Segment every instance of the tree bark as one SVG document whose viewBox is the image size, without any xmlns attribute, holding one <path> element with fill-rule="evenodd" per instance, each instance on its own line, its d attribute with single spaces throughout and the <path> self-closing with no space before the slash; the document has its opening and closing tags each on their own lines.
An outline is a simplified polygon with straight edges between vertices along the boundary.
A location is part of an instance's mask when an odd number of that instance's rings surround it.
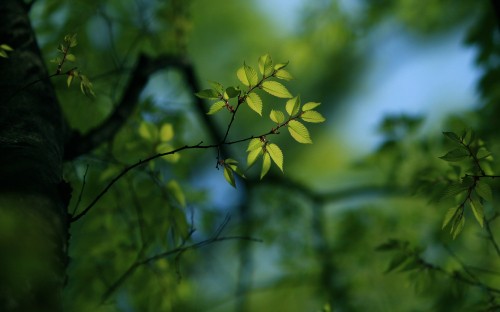
<svg viewBox="0 0 500 312">
<path fill-rule="evenodd" d="M 65 127 L 61 112 L 32 29 L 24 2 L 20 0 L 0 0 L 0 44 L 8 44 L 14 49 L 7 59 L 0 58 L 0 311 L 61 311 L 61 292 L 64 284 L 67 259 L 68 223 L 67 206 L 70 196 L 70 189 L 62 179 L 62 164 Z"/>
</svg>

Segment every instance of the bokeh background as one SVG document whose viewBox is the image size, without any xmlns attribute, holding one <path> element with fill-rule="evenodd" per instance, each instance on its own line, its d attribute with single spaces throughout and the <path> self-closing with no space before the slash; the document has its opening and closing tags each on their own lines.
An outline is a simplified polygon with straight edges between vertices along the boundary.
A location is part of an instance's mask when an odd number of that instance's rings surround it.
<svg viewBox="0 0 500 312">
<path fill-rule="evenodd" d="M 455 240 L 440 226 L 451 201 L 432 202 L 432 194 L 419 192 L 422 180 L 445 171 L 449 165 L 437 158 L 446 152 L 446 144 L 441 132 L 473 129 L 482 135 L 493 153 L 499 148 L 495 122 L 495 79 L 481 80 L 495 68 L 495 18 L 490 1 L 464 0 L 252 0 L 126 0 L 36 0 L 32 10 L 32 21 L 50 70 L 59 43 L 66 34 L 76 33 L 79 43 L 74 52 L 80 70 L 90 77 L 97 97 L 90 99 L 82 96 L 77 87 L 67 87 L 64 79 L 54 81 L 62 107 L 72 126 L 84 133 L 100 123 L 113 109 L 121 96 L 131 68 L 141 52 L 153 56 L 169 54 L 189 61 L 194 66 L 200 88 L 209 88 L 209 81 L 218 81 L 226 86 L 239 84 L 235 72 L 244 62 L 255 67 L 259 56 L 268 52 L 276 62 L 290 62 L 287 68 L 295 78 L 286 86 L 305 101 L 322 102 L 319 110 L 328 121 L 310 126 L 313 145 L 299 145 L 285 132 L 270 139 L 284 151 L 284 175 L 274 166 L 269 176 L 259 181 L 259 168 L 246 169 L 246 144 L 227 146 L 231 156 L 241 162 L 249 180 L 238 179 L 236 190 L 225 181 L 221 170 L 216 169 L 216 150 L 189 150 L 167 159 L 159 159 L 127 175 L 107 193 L 89 215 L 72 226 L 71 255 L 66 301 L 70 311 L 472 311 L 490 298 L 478 287 L 463 285 L 446 275 L 431 271 L 385 272 L 392 257 L 375 249 L 391 238 L 417 246 L 426 260 L 449 271 L 464 268 L 463 263 L 497 273 L 478 276 L 493 285 L 499 285 L 498 260 L 480 226 L 470 217 L 463 233 Z M 180 70 L 166 68 L 151 77 L 134 114 L 113 141 L 91 153 L 66 164 L 65 175 L 74 185 L 72 209 L 83 209 L 122 168 L 158 152 L 155 134 L 166 123 L 174 129 L 167 146 L 173 147 L 214 142 L 205 118 L 197 109 L 193 91 Z M 240 110 L 229 137 L 236 139 L 267 132 L 272 125 L 267 118 L 270 108 L 282 107 L 285 101 L 265 96 L 264 119 L 245 107 Z M 208 239 L 224 224 L 221 235 L 253 237 L 263 242 L 236 240 L 218 242 L 143 264 L 108 295 L 111 285 L 138 259 Z M 230 116 L 223 111 L 210 119 L 222 134 Z"/>
</svg>

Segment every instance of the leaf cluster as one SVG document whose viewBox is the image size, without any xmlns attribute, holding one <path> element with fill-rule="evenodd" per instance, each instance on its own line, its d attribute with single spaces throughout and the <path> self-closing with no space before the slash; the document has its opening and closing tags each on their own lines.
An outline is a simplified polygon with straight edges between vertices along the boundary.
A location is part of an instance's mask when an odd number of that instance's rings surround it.
<svg viewBox="0 0 500 312">
<path fill-rule="evenodd" d="M 13 51 L 13 48 L 10 46 L 6 44 L 0 44 L 0 57 L 7 58 L 8 58 L 8 53 L 6 52 L 10 52 Z"/>
<path fill-rule="evenodd" d="M 305 144 L 311 144 L 312 142 L 308 129 L 303 122 L 310 123 L 320 123 L 326 120 L 316 109 L 321 103 L 309 102 L 302 105 L 299 95 L 293 96 L 283 83 L 294 78 L 285 68 L 289 63 L 274 63 L 270 55 L 265 53 L 258 60 L 258 65 L 257 69 L 244 63 L 235 73 L 242 86 L 234 86 L 224 87 L 220 82 L 210 82 L 211 88 L 195 93 L 198 97 L 214 101 L 211 105 L 207 114 L 212 115 L 225 109 L 232 115 L 226 138 L 235 116 L 241 105 L 246 105 L 261 117 L 263 117 L 264 103 L 259 92 L 263 92 L 280 99 L 287 99 L 284 106 L 284 111 L 279 109 L 271 109 L 269 116 L 274 125 L 268 132 L 258 136 L 252 136 L 246 139 L 234 141 L 238 142 L 249 141 L 247 148 L 247 166 L 251 167 L 258 158 L 262 157 L 261 179 L 267 174 L 273 162 L 283 173 L 283 152 L 279 146 L 269 141 L 267 136 L 273 134 L 279 134 L 279 129 L 286 126 L 289 133 L 295 141 Z M 218 162 L 224 166 L 224 176 L 231 185 L 235 186 L 233 172 L 245 177 L 237 167 L 237 162 L 232 159 L 226 159 Z M 223 144 L 231 144 L 224 140 Z"/>
<path fill-rule="evenodd" d="M 458 181 L 450 181 L 443 192 L 442 198 L 454 197 L 458 204 L 448 209 L 443 221 L 442 228 L 450 225 L 450 231 L 454 239 L 463 230 L 465 223 L 465 209 L 469 207 L 475 218 L 481 227 L 483 227 L 485 218 L 484 213 L 484 202 L 492 202 L 493 198 L 493 192 L 487 180 L 496 177 L 490 173 L 490 163 L 493 159 L 490 153 L 484 145 L 484 143 L 471 132 L 466 132 L 459 136 L 453 132 L 442 132 L 452 143 L 453 148 L 444 155 L 439 158 L 451 164 L 456 171 L 460 172 Z"/>
</svg>

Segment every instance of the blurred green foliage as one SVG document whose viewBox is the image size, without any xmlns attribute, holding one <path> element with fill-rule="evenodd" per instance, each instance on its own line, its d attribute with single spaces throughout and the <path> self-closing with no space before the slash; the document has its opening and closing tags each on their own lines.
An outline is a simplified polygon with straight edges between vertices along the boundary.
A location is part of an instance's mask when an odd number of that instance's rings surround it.
<svg viewBox="0 0 500 312">
<path fill-rule="evenodd" d="M 441 131 L 428 132 L 422 126 L 426 116 L 387 116 L 379 130 L 385 141 L 367 156 L 344 147 L 350 133 L 334 133 L 330 125 L 311 128 L 314 146 L 290 145 L 288 135 L 272 137 L 286 156 L 286 176 L 276 167 L 260 182 L 255 182 L 261 170 L 244 172 L 251 178 L 246 183 L 236 179 L 239 190 L 228 189 L 221 172 L 215 169 L 216 150 L 193 150 L 152 161 L 120 179 L 89 213 L 71 227 L 70 257 L 65 302 L 68 311 L 455 311 L 494 310 L 499 306 L 500 260 L 491 241 L 500 239 L 498 223 L 498 178 L 490 181 L 493 201 L 482 202 L 489 229 L 469 221 L 455 240 L 441 228 L 446 211 L 455 203 L 453 196 L 443 199 L 444 184 L 454 179 L 456 183 L 467 169 L 438 159 L 451 149 Z M 291 61 L 288 68 L 295 78 L 286 87 L 302 95 L 303 104 L 313 100 L 324 104 L 317 110 L 326 117 L 342 114 L 341 101 L 353 93 L 363 92 L 357 82 L 366 73 L 373 50 L 385 42 L 368 45 L 364 40 L 383 23 L 391 23 L 422 42 L 465 28 L 464 41 L 475 49 L 482 76 L 478 84 L 482 104 L 468 112 L 449 117 L 443 124 L 443 131 L 473 130 L 492 154 L 491 174 L 499 174 L 498 86 L 498 20 L 488 1 L 417 0 L 337 1 L 303 1 L 297 29 L 287 34 L 273 18 L 280 10 L 265 15 L 255 1 L 188 0 L 86 1 L 37 0 L 30 14 L 46 61 L 57 57 L 57 48 L 66 34 L 78 33 L 78 46 L 73 48 L 81 69 L 92 81 L 95 98 L 83 97 L 77 88 L 68 88 L 65 79 L 52 79 L 62 108 L 72 127 L 84 133 L 102 122 L 116 106 L 138 54 L 171 55 L 192 60 L 204 90 L 212 79 L 239 84 L 234 73 L 244 59 L 248 64 L 267 52 L 277 59 Z M 179 70 L 169 69 L 152 76 L 136 110 L 112 141 L 65 165 L 65 177 L 74 188 L 70 212 L 85 208 L 113 177 L 129 165 L 154 154 L 175 147 L 212 140 L 204 118 L 197 112 L 191 90 Z M 240 241 L 219 242 L 136 265 L 156 254 L 210 238 L 220 227 L 227 213 L 233 216 L 221 233 L 263 239 L 263 243 Z M 230 136 L 236 140 L 270 124 L 245 106 Z M 244 164 L 246 146 L 228 146 L 230 155 Z M 228 119 L 219 113 L 214 118 L 218 130 L 225 131 Z M 263 101 L 284 112 L 284 105 L 263 94 Z M 56 72 L 57 65 L 48 63 L 49 72 Z M 466 211 L 467 220 L 475 219 L 471 211 Z"/>
</svg>

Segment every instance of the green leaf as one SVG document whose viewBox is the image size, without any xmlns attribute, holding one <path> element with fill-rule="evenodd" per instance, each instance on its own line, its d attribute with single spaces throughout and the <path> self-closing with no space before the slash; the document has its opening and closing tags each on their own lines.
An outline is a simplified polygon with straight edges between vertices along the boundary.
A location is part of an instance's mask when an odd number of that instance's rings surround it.
<svg viewBox="0 0 500 312">
<path fill-rule="evenodd" d="M 454 240 L 459 234 L 460 234 L 464 227 L 465 223 L 465 218 L 463 214 L 464 213 L 459 213 L 454 219 L 453 225 L 451 231 Z"/>
<path fill-rule="evenodd" d="M 460 143 L 461 145 L 461 141 L 458 135 L 453 132 L 443 132 L 443 136 L 444 135 L 451 140 L 457 143 Z"/>
<path fill-rule="evenodd" d="M 166 142 L 162 142 L 156 146 L 156 152 L 159 153 L 165 153 L 174 150 L 174 148 L 171 144 Z M 174 154 L 170 154 L 162 156 L 161 159 L 170 163 L 177 163 L 181 156 L 180 153 L 172 153 Z"/>
<path fill-rule="evenodd" d="M 484 213 L 483 206 L 478 198 L 474 196 L 470 201 L 470 205 L 474 215 L 481 227 L 483 227 L 484 217 Z"/>
<path fill-rule="evenodd" d="M 212 87 L 212 89 L 213 89 L 220 95 L 222 95 L 224 93 L 224 89 L 223 85 L 219 83 L 214 81 L 211 81 L 209 82 Z"/>
<path fill-rule="evenodd" d="M 176 180 L 171 180 L 167 185 L 167 189 L 173 196 L 180 205 L 184 208 L 186 207 L 186 198 L 181 188 Z"/>
<path fill-rule="evenodd" d="M 276 144 L 272 143 L 266 146 L 266 150 L 269 154 L 274 162 L 280 169 L 283 173 L 283 154 L 281 150 Z"/>
<path fill-rule="evenodd" d="M 291 99 L 286 102 L 286 110 L 289 116 L 292 116 L 298 113 L 300 109 L 300 96 L 297 96 Z"/>
<path fill-rule="evenodd" d="M 74 75 L 70 74 L 69 73 L 67 80 L 67 84 L 68 88 L 69 88 L 74 78 Z"/>
<path fill-rule="evenodd" d="M 403 242 L 399 240 L 395 239 L 390 239 L 386 242 L 381 244 L 374 249 L 377 251 L 391 251 L 401 249 L 405 247 L 405 246 L 409 244 L 407 242 Z"/>
<path fill-rule="evenodd" d="M 288 124 L 288 129 L 291 135 L 297 142 L 307 144 L 312 144 L 309 133 L 306 127 L 301 123 L 295 120 L 291 120 Z"/>
<path fill-rule="evenodd" d="M 484 147 L 480 147 L 477 152 L 476 155 L 476 156 L 479 160 L 488 158 L 492 154 Z"/>
<path fill-rule="evenodd" d="M 467 151 L 462 148 L 457 148 L 449 152 L 445 155 L 440 157 L 439 158 L 449 162 L 455 162 L 460 161 L 468 157 L 469 155 Z"/>
<path fill-rule="evenodd" d="M 217 99 L 221 96 L 213 89 L 205 89 L 196 93 L 195 94 L 197 97 L 207 99 Z"/>
<path fill-rule="evenodd" d="M 293 76 L 287 71 L 283 69 L 280 69 L 275 72 L 274 77 L 284 80 L 289 81 L 293 79 Z"/>
<path fill-rule="evenodd" d="M 219 101 L 218 101 L 213 104 L 212 105 L 209 110 L 208 115 L 211 115 L 216 113 L 226 106 L 226 105 L 225 101 L 221 101 L 223 100 Z"/>
<path fill-rule="evenodd" d="M 262 84 L 262 89 L 266 92 L 270 94 L 279 98 L 292 98 L 291 94 L 285 86 L 278 82 L 274 81 L 264 81 Z"/>
<path fill-rule="evenodd" d="M 440 199 L 445 199 L 456 195 L 461 193 L 465 191 L 470 187 L 468 186 L 466 186 L 461 183 L 451 183 L 444 189 L 442 198 Z"/>
<path fill-rule="evenodd" d="M 6 52 L 2 50 L 0 50 L 0 57 L 7 58 L 8 58 L 8 56 Z"/>
<path fill-rule="evenodd" d="M 151 142 L 155 142 L 158 138 L 158 131 L 157 126 L 153 124 L 145 121 L 143 121 L 139 126 L 138 132 L 141 137 Z"/>
<path fill-rule="evenodd" d="M 234 98 L 240 95 L 240 89 L 236 87 L 228 87 L 225 92 L 226 95 L 227 93 L 228 98 Z"/>
<path fill-rule="evenodd" d="M 8 51 L 13 51 L 13 48 L 6 44 L 1 44 L 0 47 L 1 50 Z"/>
<path fill-rule="evenodd" d="M 244 174 L 239 168 L 236 164 L 232 164 L 228 166 L 230 167 L 230 169 L 235 173 L 237 173 L 240 177 L 245 178 L 246 178 Z"/>
<path fill-rule="evenodd" d="M 248 94 L 245 100 L 247 104 L 248 104 L 250 108 L 261 116 L 262 116 L 262 110 L 263 106 L 262 101 L 260 97 L 257 93 L 253 92 L 252 92 Z"/>
<path fill-rule="evenodd" d="M 73 47 L 77 46 L 76 34 L 72 34 L 74 35 L 67 35 L 64 37 L 64 41 L 70 46 L 68 47 Z"/>
<path fill-rule="evenodd" d="M 278 124 L 282 124 L 284 122 L 285 118 L 284 113 L 278 110 L 271 110 L 270 115 L 270 119 L 274 122 Z"/>
<path fill-rule="evenodd" d="M 250 140 L 248 147 L 246 151 L 251 151 L 262 147 L 264 143 L 259 139 L 261 138 L 254 138 Z"/>
<path fill-rule="evenodd" d="M 236 188 L 235 180 L 233 172 L 228 166 L 224 166 L 224 176 L 227 182 L 235 188 Z"/>
<path fill-rule="evenodd" d="M 314 102 L 309 102 L 305 104 L 302 107 L 302 111 L 307 111 L 312 110 L 320 105 L 320 103 Z"/>
<path fill-rule="evenodd" d="M 288 62 L 284 63 L 279 63 L 275 65 L 274 66 L 274 70 L 278 71 L 279 70 L 287 66 L 288 64 Z"/>
<path fill-rule="evenodd" d="M 325 118 L 318 112 L 313 110 L 309 110 L 304 112 L 303 113 L 300 118 L 306 122 L 315 123 L 320 123 L 325 121 Z"/>
<path fill-rule="evenodd" d="M 476 183 L 476 185 L 475 190 L 478 195 L 485 200 L 489 202 L 491 202 L 493 201 L 493 197 L 492 192 L 490 185 L 485 182 L 481 180 Z"/>
<path fill-rule="evenodd" d="M 396 253 L 392 259 L 391 260 L 385 272 L 385 273 L 389 273 L 404 264 L 408 258 L 408 255 L 400 252 L 401 253 Z"/>
<path fill-rule="evenodd" d="M 87 77 L 88 76 L 82 75 L 80 75 L 81 82 L 80 84 L 80 88 L 82 92 L 83 93 L 87 96 L 95 96 L 95 94 L 93 90 L 93 86 L 92 84 Z"/>
<path fill-rule="evenodd" d="M 260 73 L 264 76 L 267 77 L 273 74 L 273 70 L 274 71 L 272 59 L 269 54 L 266 54 L 260 57 L 258 62 L 259 68 Z"/>
<path fill-rule="evenodd" d="M 174 136 L 174 132 L 172 124 L 168 123 L 166 123 L 162 125 L 160 129 L 160 139 L 162 142 L 171 141 Z"/>
<path fill-rule="evenodd" d="M 459 209 L 462 209 L 459 207 L 450 207 L 445 215 L 442 226 L 442 229 L 444 229 L 454 217 Z"/>
<path fill-rule="evenodd" d="M 76 58 L 74 54 L 67 54 L 66 56 L 66 60 L 71 62 L 75 62 L 76 60 Z"/>
<path fill-rule="evenodd" d="M 247 166 L 250 167 L 252 166 L 260 155 L 262 155 L 262 148 L 257 148 L 250 151 L 247 157 Z"/>
<path fill-rule="evenodd" d="M 270 168 L 271 164 L 271 159 L 269 154 L 268 153 L 264 153 L 263 158 L 262 170 L 261 172 L 260 179 L 262 179 L 268 172 Z"/>
<path fill-rule="evenodd" d="M 246 75 L 244 66 L 243 66 L 239 68 L 236 73 L 238 78 L 242 84 L 244 84 L 246 86 L 250 86 L 250 83 Z"/>
</svg>

